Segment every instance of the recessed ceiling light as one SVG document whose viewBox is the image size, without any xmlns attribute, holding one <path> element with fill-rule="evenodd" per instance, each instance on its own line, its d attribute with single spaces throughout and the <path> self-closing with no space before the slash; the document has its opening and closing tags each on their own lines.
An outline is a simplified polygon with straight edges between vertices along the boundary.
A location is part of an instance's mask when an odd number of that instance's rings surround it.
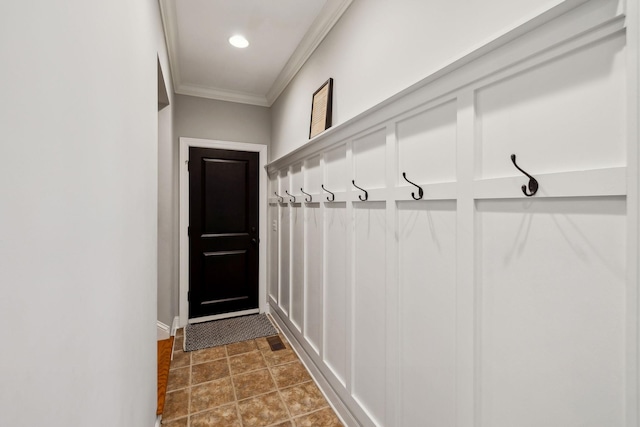
<svg viewBox="0 0 640 427">
<path fill-rule="evenodd" d="M 244 37 L 240 35 L 235 35 L 229 38 L 229 43 L 233 46 L 239 48 L 246 48 L 249 44 L 248 40 Z"/>
</svg>

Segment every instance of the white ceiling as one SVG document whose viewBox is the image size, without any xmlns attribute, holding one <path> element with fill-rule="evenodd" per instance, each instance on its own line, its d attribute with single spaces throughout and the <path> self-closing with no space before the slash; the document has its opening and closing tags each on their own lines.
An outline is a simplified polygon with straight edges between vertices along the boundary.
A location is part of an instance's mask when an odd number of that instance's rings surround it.
<svg viewBox="0 0 640 427">
<path fill-rule="evenodd" d="M 161 9 L 168 48 L 174 89 L 176 93 L 264 106 L 270 106 L 290 81 L 348 7 L 352 0 L 160 0 Z M 242 33 L 249 41 L 249 47 L 242 49 L 232 47 L 228 42 L 230 36 Z"/>
</svg>

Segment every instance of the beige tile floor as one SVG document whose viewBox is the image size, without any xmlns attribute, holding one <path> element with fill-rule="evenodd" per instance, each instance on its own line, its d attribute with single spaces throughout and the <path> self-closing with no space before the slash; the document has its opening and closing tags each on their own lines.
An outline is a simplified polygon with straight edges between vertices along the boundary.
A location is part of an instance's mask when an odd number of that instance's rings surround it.
<svg viewBox="0 0 640 427">
<path fill-rule="evenodd" d="M 182 352 L 183 334 L 179 329 L 174 344 L 174 356 L 171 363 L 162 426 L 170 427 L 338 427 L 342 425 L 308 373 L 282 335 L 286 348 L 272 352 L 265 338 L 261 338 L 192 352 Z"/>
</svg>

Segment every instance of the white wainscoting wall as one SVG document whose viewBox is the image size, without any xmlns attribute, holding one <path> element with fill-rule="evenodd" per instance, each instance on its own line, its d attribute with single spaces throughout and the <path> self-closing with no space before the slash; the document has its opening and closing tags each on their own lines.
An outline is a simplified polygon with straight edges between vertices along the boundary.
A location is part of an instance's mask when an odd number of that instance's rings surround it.
<svg viewBox="0 0 640 427">
<path fill-rule="evenodd" d="M 350 121 L 328 131 L 270 165 L 268 299 L 275 318 L 310 364 L 346 422 L 365 426 L 606 427 L 637 425 L 638 265 L 637 12 L 628 15 L 616 1 L 590 1 L 561 16 L 545 16 L 503 38 Z M 530 180 L 511 163 L 513 153 L 519 166 L 539 181 L 539 191 L 531 198 L 520 189 Z M 413 200 L 419 190 L 404 179 L 403 174 L 425 191 L 421 200 Z"/>
</svg>

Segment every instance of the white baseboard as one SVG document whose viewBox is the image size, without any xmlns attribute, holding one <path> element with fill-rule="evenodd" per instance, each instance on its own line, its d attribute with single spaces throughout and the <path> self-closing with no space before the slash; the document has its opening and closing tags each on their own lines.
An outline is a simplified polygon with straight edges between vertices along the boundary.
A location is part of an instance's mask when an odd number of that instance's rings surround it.
<svg viewBox="0 0 640 427">
<path fill-rule="evenodd" d="M 176 334 L 177 329 L 180 328 L 180 321 L 179 316 L 175 316 L 172 323 L 171 330 L 171 336 L 175 336 Z"/>
<path fill-rule="evenodd" d="M 276 310 L 270 310 L 270 315 L 291 345 L 292 348 L 308 371 L 333 409 L 340 419 L 343 424 L 348 427 L 353 426 L 360 426 L 360 424 L 353 415 L 347 406 L 338 395 L 311 358 L 307 354 L 304 348 L 298 341 L 284 320 L 280 317 L 280 313 Z"/>
<path fill-rule="evenodd" d="M 168 339 L 171 335 L 171 330 L 169 326 L 159 321 L 157 321 L 157 340 L 163 340 Z"/>
</svg>

